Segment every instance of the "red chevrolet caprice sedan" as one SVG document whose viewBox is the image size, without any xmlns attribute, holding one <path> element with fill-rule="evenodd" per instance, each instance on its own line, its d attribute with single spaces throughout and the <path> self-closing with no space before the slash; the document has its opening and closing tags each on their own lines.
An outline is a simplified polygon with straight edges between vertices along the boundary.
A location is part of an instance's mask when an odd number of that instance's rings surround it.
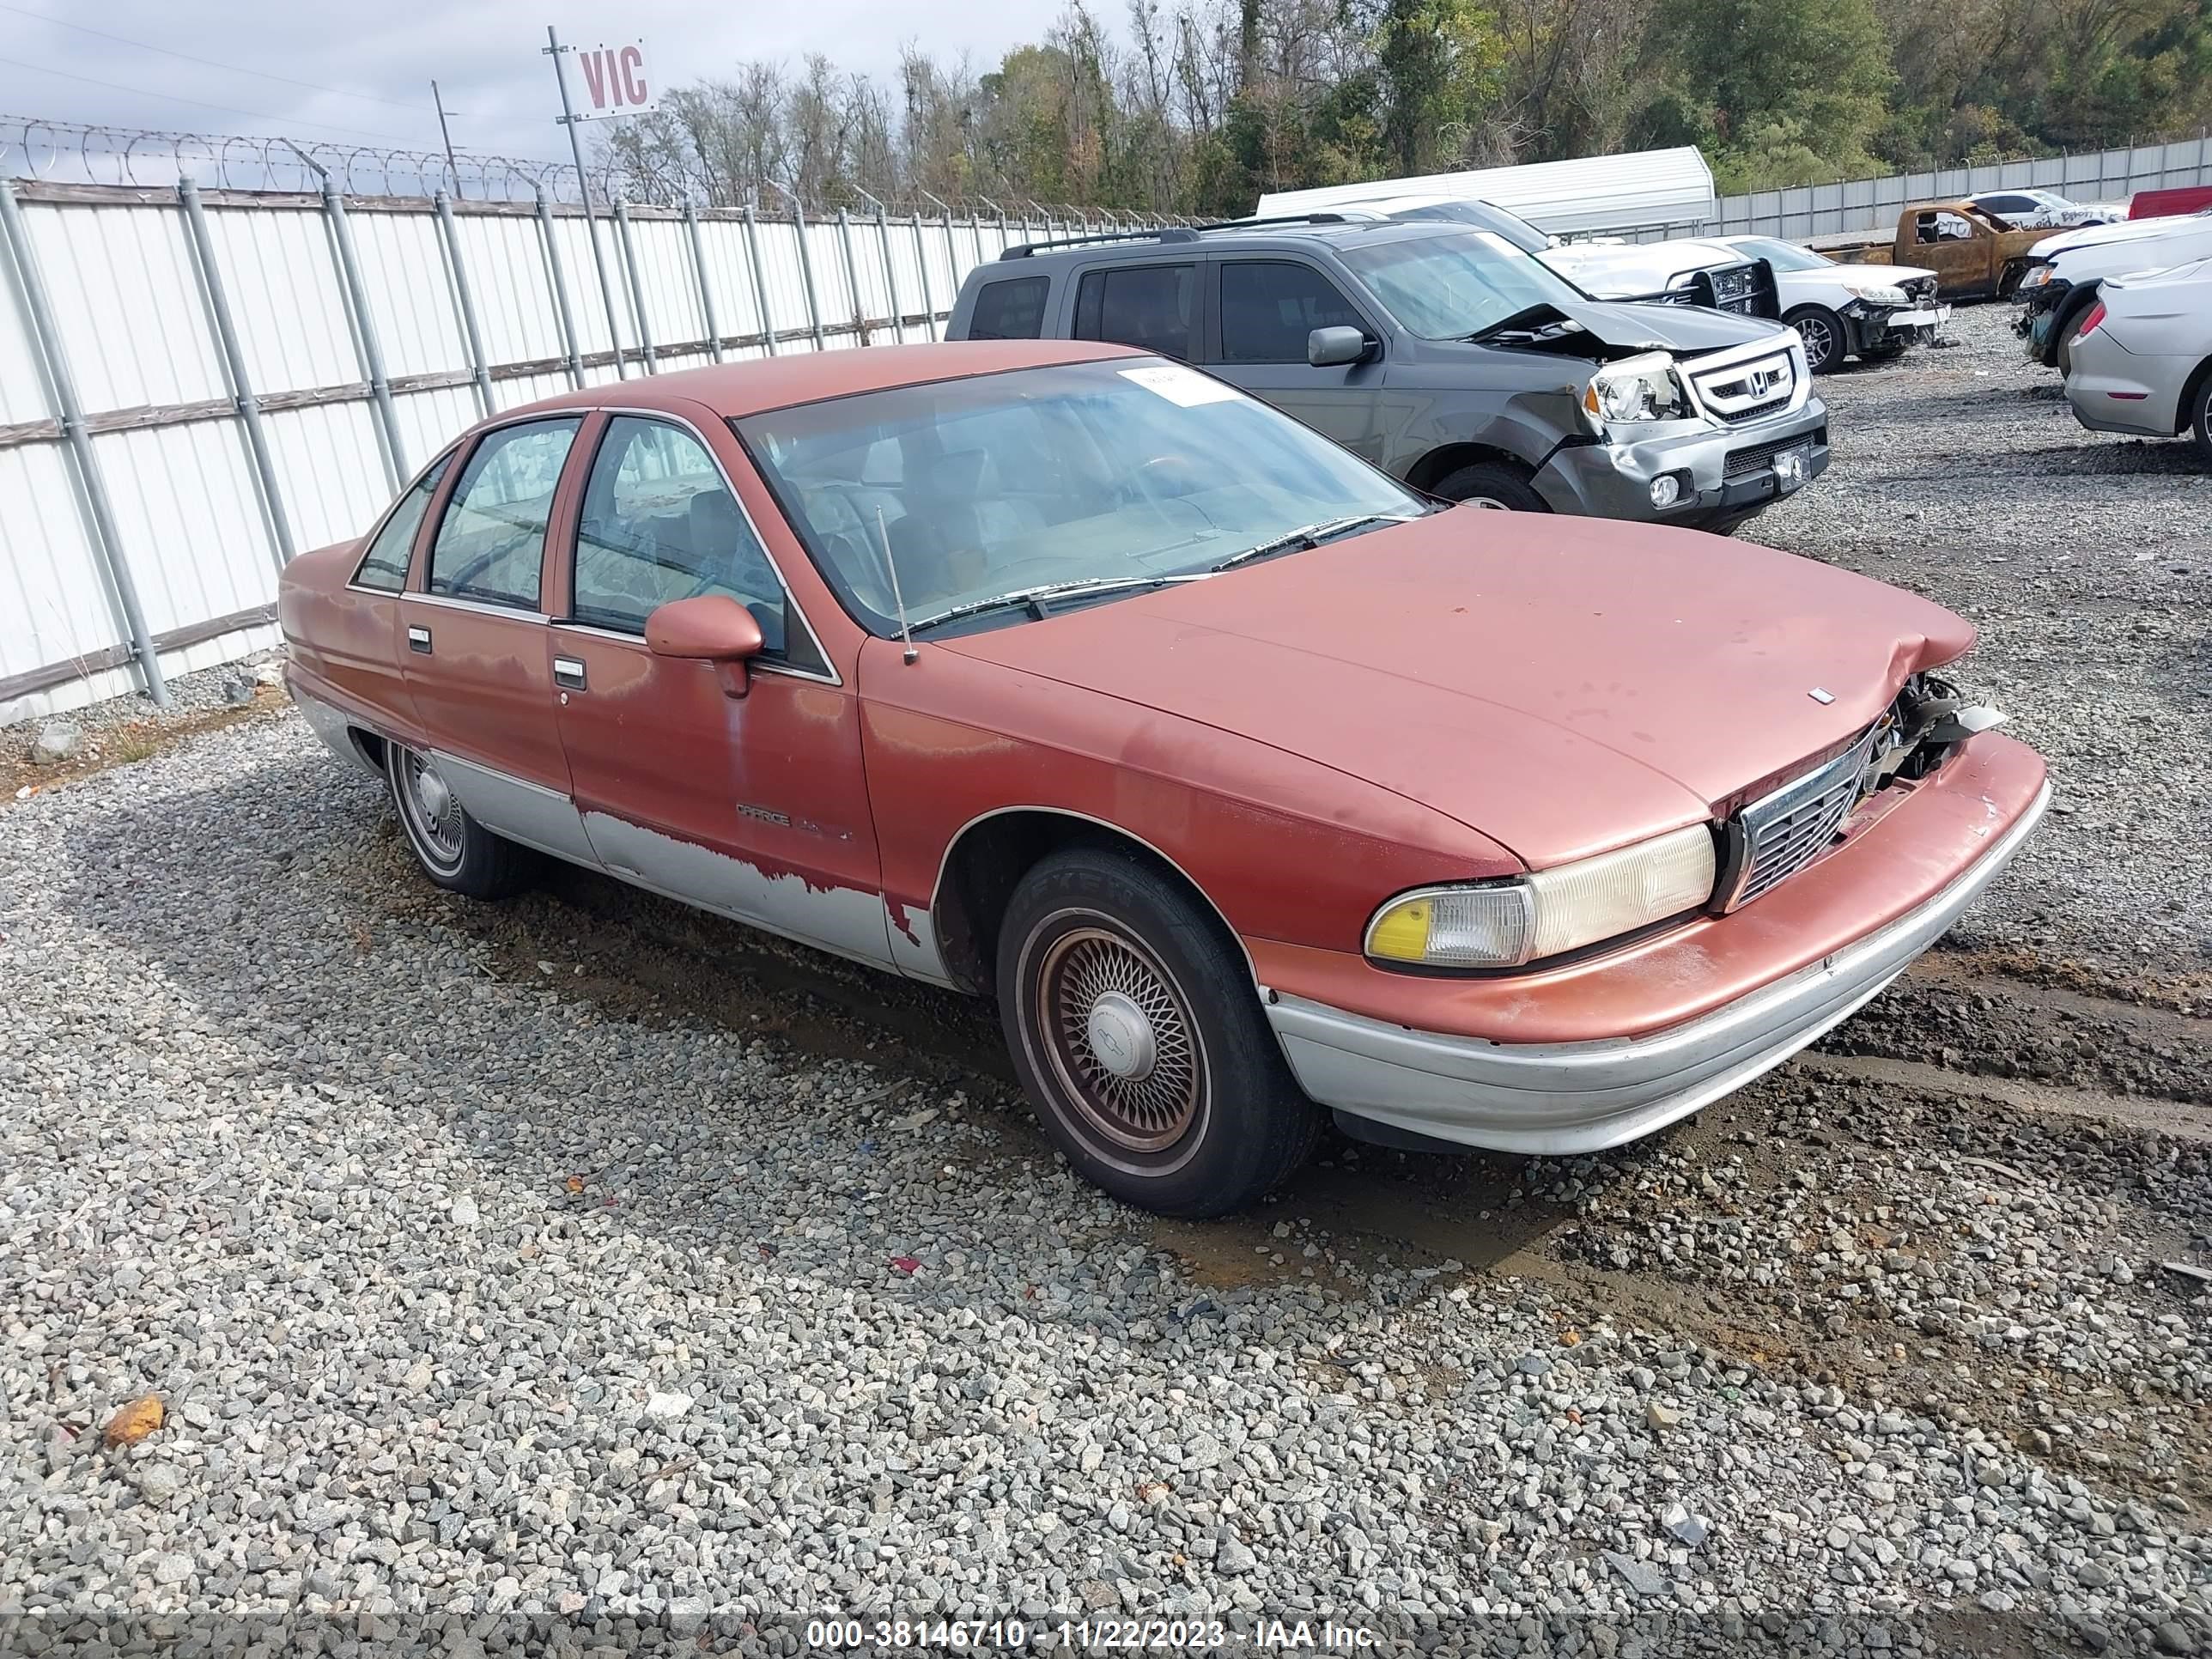
<svg viewBox="0 0 2212 1659">
<path fill-rule="evenodd" d="M 1368 1139 L 1565 1154 L 1613 1146 L 1675 1121 L 1777 1064 L 1873 996 L 1944 930 L 2017 850 L 2047 802 L 2042 762 L 1934 675 L 1972 643 L 1970 625 L 1933 603 L 1816 562 L 1693 532 L 1449 507 L 1412 491 L 1271 407 L 1182 365 L 1108 346 L 1007 341 L 799 356 L 587 389 L 488 421 L 426 467 L 366 538 L 299 557 L 282 584 L 292 696 L 332 749 L 386 778 L 406 838 L 433 882 L 482 899 L 508 892 L 548 854 L 896 973 L 996 997 L 1016 1067 L 1048 1131 L 1079 1171 L 1118 1196 L 1165 1213 L 1214 1215 L 1257 1200 L 1308 1155 L 1325 1109 Z"/>
</svg>

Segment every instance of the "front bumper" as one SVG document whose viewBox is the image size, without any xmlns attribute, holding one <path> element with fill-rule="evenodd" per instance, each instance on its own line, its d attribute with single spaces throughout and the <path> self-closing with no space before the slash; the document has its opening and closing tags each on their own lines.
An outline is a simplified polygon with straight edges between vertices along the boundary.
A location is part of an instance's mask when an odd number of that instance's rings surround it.
<svg viewBox="0 0 2212 1659">
<path fill-rule="evenodd" d="M 1609 1148 L 1652 1133 L 1745 1085 L 1815 1040 L 1874 997 L 1938 939 L 2011 860 L 2046 810 L 2050 792 L 2047 781 L 1981 855 L 1911 909 L 1809 964 L 1691 1021 L 1638 1037 L 1522 1045 L 1414 1030 L 1278 992 L 1267 1011 L 1300 1086 L 1318 1103 L 1416 1135 L 1510 1153 L 1568 1156 Z"/>
<path fill-rule="evenodd" d="M 1534 485 L 1553 510 L 1585 515 L 1692 526 L 1746 517 L 1826 471 L 1830 461 L 1825 404 L 1810 396 L 1801 408 L 1785 415 L 1735 426 L 1705 425 L 1668 436 L 1561 447 L 1535 474 Z M 1684 485 L 1680 501 L 1664 511 L 1653 508 L 1650 493 L 1654 480 L 1668 472 L 1678 475 Z M 1785 479 L 1774 465 L 1775 458 L 1802 451 L 1802 473 Z"/>
<path fill-rule="evenodd" d="M 1850 348 L 1854 356 L 1879 355 L 1936 338 L 1952 310 L 1948 305 L 1931 302 L 1899 307 L 1872 306 L 1857 301 L 1843 313 L 1850 332 Z"/>
</svg>

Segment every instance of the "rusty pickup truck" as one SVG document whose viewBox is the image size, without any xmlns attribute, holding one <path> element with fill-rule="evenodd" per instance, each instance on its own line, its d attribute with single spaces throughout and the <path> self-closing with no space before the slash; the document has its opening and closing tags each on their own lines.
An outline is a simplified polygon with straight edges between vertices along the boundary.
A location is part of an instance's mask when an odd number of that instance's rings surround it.
<svg viewBox="0 0 2212 1659">
<path fill-rule="evenodd" d="M 1831 259 L 1844 264 L 1875 262 L 1928 270 L 1937 274 L 1939 292 L 1945 297 L 2010 297 L 2027 267 L 2030 248 L 2051 234 L 2048 229 L 2019 228 L 2000 217 L 1963 200 L 1917 204 L 1901 210 L 1893 240 L 1816 237 L 1812 245 Z"/>
</svg>

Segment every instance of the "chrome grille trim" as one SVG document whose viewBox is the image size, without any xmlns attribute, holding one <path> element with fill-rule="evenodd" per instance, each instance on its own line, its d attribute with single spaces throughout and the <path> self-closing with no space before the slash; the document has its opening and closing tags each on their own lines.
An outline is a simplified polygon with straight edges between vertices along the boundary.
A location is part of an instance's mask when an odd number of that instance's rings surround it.
<svg viewBox="0 0 2212 1659">
<path fill-rule="evenodd" d="M 1791 405 L 1800 388 L 1793 353 L 1786 349 L 1770 350 L 1748 361 L 1709 368 L 1692 363 L 1691 374 L 1699 403 L 1717 418 L 1735 424 Z"/>
<path fill-rule="evenodd" d="M 1729 866 L 1717 908 L 1726 914 L 1760 896 L 1808 866 L 1831 844 L 1838 830 L 1860 798 L 1861 782 L 1871 757 L 1875 732 L 1870 728 L 1844 753 L 1790 781 L 1740 810 L 1729 824 Z"/>
</svg>

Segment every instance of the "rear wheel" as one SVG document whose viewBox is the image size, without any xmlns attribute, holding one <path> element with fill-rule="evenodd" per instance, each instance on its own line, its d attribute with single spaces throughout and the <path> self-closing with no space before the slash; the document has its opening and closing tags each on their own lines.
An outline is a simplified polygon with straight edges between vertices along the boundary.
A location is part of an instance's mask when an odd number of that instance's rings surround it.
<svg viewBox="0 0 2212 1659">
<path fill-rule="evenodd" d="M 527 885 L 534 872 L 534 854 L 489 831 L 469 816 L 434 757 L 388 741 L 385 745 L 387 778 L 404 835 L 420 865 L 431 880 L 447 890 L 479 899 L 501 898 Z"/>
<path fill-rule="evenodd" d="M 1462 466 L 1444 476 L 1432 487 L 1435 494 L 1454 501 L 1487 508 L 1532 512 L 1549 511 L 1547 505 L 1523 473 L 1501 463 L 1484 462 Z"/>
<path fill-rule="evenodd" d="M 1017 1072 L 1047 1131 L 1080 1175 L 1122 1200 L 1165 1215 L 1211 1218 L 1249 1206 L 1285 1179 L 1311 1153 L 1322 1113 L 1298 1089 L 1261 1011 L 1248 966 L 1218 922 L 1164 875 L 1133 858 L 1107 849 L 1079 848 L 1053 854 L 1028 872 L 1012 896 L 999 939 L 997 977 L 1003 1027 Z"/>
<path fill-rule="evenodd" d="M 2195 443 L 2202 457 L 2208 465 L 2212 465 L 2212 371 L 2201 374 L 2196 386 L 2191 407 L 2193 411 L 2191 422 Z"/>
<path fill-rule="evenodd" d="M 1815 374 L 1829 374 L 1843 363 L 1848 352 L 1848 340 L 1844 323 L 1838 314 L 1820 306 L 1806 306 L 1789 313 L 1783 320 L 1797 331 L 1804 343 L 1809 372 Z"/>
</svg>

